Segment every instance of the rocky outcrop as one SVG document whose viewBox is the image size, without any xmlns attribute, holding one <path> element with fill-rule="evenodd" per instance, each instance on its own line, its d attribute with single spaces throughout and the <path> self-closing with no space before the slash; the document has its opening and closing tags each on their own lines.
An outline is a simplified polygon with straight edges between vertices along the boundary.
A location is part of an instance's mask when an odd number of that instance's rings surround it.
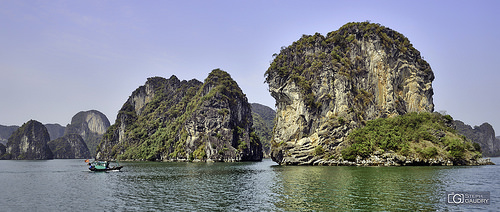
<svg viewBox="0 0 500 212">
<path fill-rule="evenodd" d="M 321 159 L 315 160 L 312 165 L 329 166 L 444 166 L 465 165 L 469 166 L 488 165 L 496 165 L 488 158 L 480 158 L 473 160 L 468 160 L 461 164 L 457 164 L 453 161 L 442 157 L 427 159 L 423 159 L 416 157 L 407 157 L 396 154 L 392 153 L 388 153 L 373 155 L 367 158 L 359 158 L 354 161 L 342 160 L 336 160 L 338 159 L 331 160 L 327 160 Z"/>
<path fill-rule="evenodd" d="M 500 156 L 500 139 L 497 137 L 495 137 L 495 132 L 492 126 L 488 123 L 484 123 L 479 126 L 474 126 L 474 128 L 458 120 L 454 120 L 454 124 L 458 133 L 463 135 L 472 141 L 480 145 L 483 156 Z"/>
<path fill-rule="evenodd" d="M 255 131 L 262 143 L 264 156 L 265 157 L 270 158 L 270 151 L 272 135 L 272 131 L 274 126 L 274 120 L 276 116 L 276 111 L 269 107 L 261 104 L 255 103 L 251 103 L 252 110 L 253 124 Z"/>
<path fill-rule="evenodd" d="M 286 48 L 282 48 L 280 53 L 276 55 L 265 75 L 271 95 L 276 99 L 277 113 L 271 156 L 273 160 L 280 164 L 294 163 L 313 164 L 313 149 L 320 148 L 325 152 L 339 153 L 347 136 L 353 129 L 363 126 L 369 120 L 400 115 L 409 112 L 434 111 L 432 84 L 434 75 L 429 64 L 421 57 L 419 51 L 412 47 L 407 38 L 395 31 L 377 24 L 364 22 L 346 24 L 338 30 L 329 33 L 325 36 L 318 34 L 306 35 Z"/>
<path fill-rule="evenodd" d="M 64 136 L 65 131 L 65 127 L 64 127 L 59 124 L 45 124 L 46 129 L 47 129 L 50 136 L 50 140 L 54 140 L 63 136 Z"/>
<path fill-rule="evenodd" d="M 227 72 L 217 69 L 212 71 L 203 83 L 197 80 L 181 81 L 175 76 L 166 79 L 159 77 L 148 78 L 147 83 L 135 90 L 120 110 L 115 123 L 108 130 L 98 148 L 97 159 L 114 159 L 172 161 L 252 161 L 262 160 L 262 146 L 252 127 L 252 120 L 251 109 L 246 97 L 237 84 Z"/>
<path fill-rule="evenodd" d="M 10 137 L 7 144 L 6 149 L 6 153 L 2 157 L 3 159 L 24 160 L 36 160 L 51 159 L 53 158 L 53 154 L 47 144 L 50 139 L 48 132 L 44 125 L 39 122 L 34 120 L 30 120 L 15 131 Z"/>
<path fill-rule="evenodd" d="M 86 144 L 81 136 L 76 134 L 68 134 L 47 143 L 49 147 L 53 153 L 55 159 L 75 159 L 90 158 L 91 156 L 90 152 Z"/>
<path fill-rule="evenodd" d="M 67 125 L 64 135 L 68 135 L 75 134 L 80 135 L 85 142 L 92 156 L 95 156 L 96 152 L 96 148 L 101 141 L 103 135 L 110 126 L 110 123 L 107 117 L 102 113 L 96 110 L 91 110 L 87 111 L 82 111 L 78 113 L 72 117 L 71 124 Z"/>
</svg>

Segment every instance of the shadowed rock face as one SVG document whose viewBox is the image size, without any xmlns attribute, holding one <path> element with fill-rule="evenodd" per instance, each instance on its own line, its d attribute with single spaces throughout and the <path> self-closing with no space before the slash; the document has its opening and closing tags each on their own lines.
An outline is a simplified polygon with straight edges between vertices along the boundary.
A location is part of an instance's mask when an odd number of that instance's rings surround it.
<svg viewBox="0 0 500 212">
<path fill-rule="evenodd" d="M 52 159 L 53 155 L 47 143 L 51 140 L 47 130 L 44 125 L 39 122 L 34 120 L 30 120 L 30 121 L 24 124 L 13 133 L 8 140 L 6 148 L 6 152 L 3 158 L 5 159 L 22 160 L 37 160 Z"/>
<path fill-rule="evenodd" d="M 54 140 L 63 136 L 64 136 L 65 131 L 65 127 L 62 126 L 58 124 L 47 124 L 43 125 L 47 128 L 51 140 Z"/>
<path fill-rule="evenodd" d="M 175 76 L 166 79 L 158 77 L 149 78 L 145 85 L 135 90 L 120 110 L 115 123 L 108 129 L 98 149 L 98 158 L 104 159 L 161 160 L 173 161 L 178 160 L 223 161 L 253 161 L 262 159 L 262 146 L 252 127 L 252 116 L 251 109 L 246 97 L 231 76 L 222 70 L 217 69 L 212 71 L 203 83 L 197 80 L 181 81 Z"/>
<path fill-rule="evenodd" d="M 102 113 L 96 110 L 92 110 L 88 111 L 82 111 L 73 116 L 71 124 L 67 125 L 64 135 L 76 134 L 81 136 L 89 150 L 91 155 L 95 156 L 96 152 L 96 148 L 101 141 L 103 135 L 110 126 L 110 123 L 107 117 Z"/>
<path fill-rule="evenodd" d="M 434 76 L 429 64 L 421 58 L 419 51 L 413 48 L 406 37 L 388 28 L 375 24 L 365 23 L 350 23 L 325 36 L 317 34 L 310 36 L 306 35 L 277 54 L 266 73 L 266 81 L 269 85 L 269 91 L 276 100 L 277 113 L 271 156 L 273 160 L 280 164 L 311 164 L 315 161 L 312 156 L 314 147 L 320 146 L 324 149 L 333 152 L 338 152 L 345 138 L 352 129 L 362 126 L 369 120 L 384 117 L 390 117 L 407 113 L 425 111 L 432 112 L 434 108 L 432 83 Z"/>
<path fill-rule="evenodd" d="M 264 156 L 270 158 L 270 152 L 271 142 L 274 124 L 274 121 L 276 116 L 276 112 L 271 108 L 267 106 L 256 103 L 251 104 L 252 109 L 253 123 L 253 127 L 256 133 L 259 137 L 262 143 L 263 147 Z"/>
<path fill-rule="evenodd" d="M 1 160 L 3 156 L 6 152 L 6 146 L 4 144 L 0 143 L 0 158 Z"/>
</svg>

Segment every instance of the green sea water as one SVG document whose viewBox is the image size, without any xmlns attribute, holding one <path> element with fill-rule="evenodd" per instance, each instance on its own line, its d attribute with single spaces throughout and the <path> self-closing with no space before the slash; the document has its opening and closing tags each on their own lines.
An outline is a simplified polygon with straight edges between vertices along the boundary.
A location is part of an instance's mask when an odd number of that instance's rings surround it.
<svg viewBox="0 0 500 212">
<path fill-rule="evenodd" d="M 402 211 L 459 211 L 500 211 L 500 166 L 432 167 L 328 167 L 306 166 L 278 166 L 269 159 L 262 162 L 214 163 L 120 162 L 125 167 L 119 172 L 95 173 L 89 171 L 83 160 L 9 161 L 0 161 L 0 211 Z M 481 205 L 447 204 L 447 194 L 451 191 L 490 191 L 490 205 Z M 493 163 L 500 164 L 500 158 L 492 158 Z"/>
</svg>

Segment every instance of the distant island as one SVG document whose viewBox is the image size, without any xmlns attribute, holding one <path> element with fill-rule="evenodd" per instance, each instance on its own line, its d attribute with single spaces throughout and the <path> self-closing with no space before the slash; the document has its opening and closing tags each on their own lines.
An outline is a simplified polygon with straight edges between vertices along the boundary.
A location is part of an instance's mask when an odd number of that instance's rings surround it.
<svg viewBox="0 0 500 212">
<path fill-rule="evenodd" d="M 34 119 L 27 122 L 20 127 L 16 126 L 0 126 L 0 138 L 8 141 L 0 143 L 0 159 L 27 160 L 65 159 L 94 158 L 96 146 L 100 143 L 102 136 L 106 131 L 110 124 L 106 116 L 97 110 L 92 110 L 88 111 L 82 111 L 73 116 L 71 123 L 64 127 L 58 124 L 42 124 Z"/>
</svg>

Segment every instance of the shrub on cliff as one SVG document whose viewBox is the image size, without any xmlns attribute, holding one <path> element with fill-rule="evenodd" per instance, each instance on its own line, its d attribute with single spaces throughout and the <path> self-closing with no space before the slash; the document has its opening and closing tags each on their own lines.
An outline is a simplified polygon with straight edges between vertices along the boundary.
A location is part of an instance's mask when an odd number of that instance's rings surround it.
<svg viewBox="0 0 500 212">
<path fill-rule="evenodd" d="M 264 154 L 269 155 L 271 146 L 271 142 L 276 113 L 273 109 L 267 106 L 256 103 L 251 103 L 252 109 L 253 125 L 255 132 L 262 142 Z"/>
<path fill-rule="evenodd" d="M 391 151 L 404 156 L 411 156 L 426 159 L 438 157 L 447 158 L 453 161 L 459 161 L 481 156 L 479 150 L 471 142 L 466 141 L 465 137 L 458 135 L 452 127 L 451 122 L 452 118 L 448 115 L 444 116 L 437 113 L 420 112 L 422 113 L 411 112 L 407 114 L 390 118 L 382 118 L 368 121 L 365 127 L 355 129 L 348 137 L 349 146 L 342 150 L 342 158 L 349 160 L 355 160 L 357 156 L 364 158 L 368 157 L 376 151 L 384 152 Z"/>
</svg>

